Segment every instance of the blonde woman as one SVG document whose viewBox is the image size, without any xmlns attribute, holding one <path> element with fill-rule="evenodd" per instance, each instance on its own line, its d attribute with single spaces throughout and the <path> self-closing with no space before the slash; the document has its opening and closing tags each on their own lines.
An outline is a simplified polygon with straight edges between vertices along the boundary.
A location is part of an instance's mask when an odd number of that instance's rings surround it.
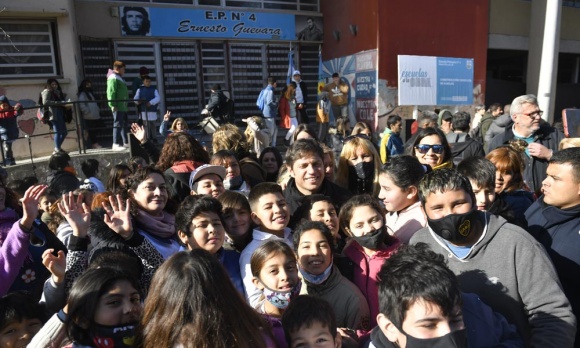
<svg viewBox="0 0 580 348">
<path fill-rule="evenodd" d="M 580 147 L 580 138 L 565 138 L 561 140 L 558 150 L 567 149 L 567 148 L 576 147 Z"/>
<path fill-rule="evenodd" d="M 247 123 L 247 127 L 245 131 L 245 134 L 247 141 L 249 151 L 257 157 L 259 157 L 261 153 L 265 148 L 270 146 L 271 140 L 271 130 L 267 127 L 265 122 L 263 118 L 258 116 L 253 116 L 242 120 Z"/>
<path fill-rule="evenodd" d="M 347 189 L 352 193 L 356 195 L 366 193 L 376 197 L 380 189 L 378 181 L 380 165 L 380 157 L 373 144 L 363 135 L 356 135 L 345 138 L 344 145 L 339 160 L 335 183 Z"/>
</svg>

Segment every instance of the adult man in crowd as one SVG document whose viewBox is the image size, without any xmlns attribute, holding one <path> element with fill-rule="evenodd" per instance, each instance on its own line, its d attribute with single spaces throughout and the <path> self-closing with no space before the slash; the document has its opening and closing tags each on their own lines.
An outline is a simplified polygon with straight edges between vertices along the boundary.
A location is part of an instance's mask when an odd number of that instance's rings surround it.
<svg viewBox="0 0 580 348">
<path fill-rule="evenodd" d="M 129 147 L 126 129 L 128 105 L 127 107 L 128 91 L 127 86 L 122 76 L 125 74 L 125 64 L 120 61 L 115 61 L 113 65 L 113 69 L 107 77 L 107 94 L 108 104 L 113 114 L 113 144 L 112 149 L 115 151 L 119 151 Z M 118 144 L 118 138 L 120 134 L 123 144 Z"/>
<path fill-rule="evenodd" d="M 341 117 L 345 118 L 349 117 L 348 112 L 348 94 L 349 88 L 348 84 L 342 81 L 338 73 L 333 73 L 332 78 L 333 82 L 326 85 L 323 90 L 327 92 L 330 99 L 332 112 L 334 116 L 335 120 Z M 352 125 L 356 124 L 356 120 L 349 118 L 349 120 Z"/>
<path fill-rule="evenodd" d="M 490 106 L 489 112 L 486 112 L 481 119 L 478 126 L 478 130 L 473 132 L 476 132 L 477 134 L 476 138 L 482 142 L 485 148 L 486 145 L 485 140 L 485 135 L 495 119 L 503 114 L 502 108 L 499 103 L 495 103 Z"/>
<path fill-rule="evenodd" d="M 495 311 L 504 315 L 509 322 L 515 325 L 529 347 L 569 347 L 573 345 L 576 328 L 576 319 L 573 314 L 569 302 L 565 296 L 553 265 L 542 245 L 527 232 L 519 227 L 508 223 L 505 219 L 476 209 L 474 194 L 469 179 L 454 169 L 438 169 L 426 175 L 419 185 L 419 197 L 429 225 L 415 233 L 410 244 L 427 243 L 435 252 L 447 257 L 449 267 L 458 277 L 462 292 L 476 294 Z"/>
<path fill-rule="evenodd" d="M 557 152 L 551 157 L 547 170 L 547 177 L 543 182 L 543 195 L 530 206 L 525 214 L 528 225 L 528 231 L 544 245 L 553 262 L 566 295 L 576 316 L 580 316 L 580 209 L 580 148 L 569 148 Z M 580 347 L 580 336 L 577 331 L 575 347 Z"/>
<path fill-rule="evenodd" d="M 352 195 L 349 191 L 331 182 L 325 178 L 324 165 L 323 159 L 324 155 L 323 150 L 316 140 L 312 139 L 299 139 L 287 150 L 285 158 L 291 178 L 287 184 L 284 194 L 291 216 L 289 227 L 293 229 L 298 222 L 299 217 L 294 214 L 299 207 L 303 204 L 305 197 L 315 194 L 321 194 L 330 197 L 336 207 L 337 211 Z"/>
<path fill-rule="evenodd" d="M 470 116 L 468 112 L 461 111 L 454 114 L 452 118 L 452 132 L 448 133 L 446 136 L 452 151 L 454 165 L 458 165 L 463 159 L 475 156 L 480 157 L 484 157 L 485 155 L 482 144 L 469 136 L 468 132 L 470 128 Z"/>
<path fill-rule="evenodd" d="M 276 143 L 278 130 L 276 125 L 275 118 L 278 112 L 278 105 L 277 100 L 274 94 L 274 91 L 277 85 L 275 78 L 270 76 L 267 80 L 268 84 L 266 88 L 261 92 L 258 102 L 262 105 L 262 110 L 265 122 L 267 127 L 270 131 L 271 137 L 271 146 L 275 147 Z"/>
<path fill-rule="evenodd" d="M 527 185 L 538 194 L 541 188 L 542 182 L 546 177 L 546 170 L 550 159 L 554 151 L 556 151 L 561 140 L 564 136 L 561 132 L 548 124 L 542 121 L 541 117 L 543 113 L 538 106 L 537 98 L 532 94 L 520 96 L 514 99 L 511 105 L 510 112 L 511 117 L 514 123 L 512 127 L 507 128 L 503 133 L 499 134 L 493 138 L 489 146 L 490 151 L 498 147 L 510 144 L 525 148 L 525 154 L 523 157 L 525 162 L 524 179 Z"/>
<path fill-rule="evenodd" d="M 504 105 L 504 110 L 502 114 L 495 118 L 489 127 L 484 135 L 484 150 L 489 153 L 489 145 L 494 137 L 498 134 L 503 133 L 506 127 L 510 127 L 513 125 L 513 121 L 510 115 L 511 104 Z"/>
<path fill-rule="evenodd" d="M 475 106 L 475 113 L 470 126 L 470 130 L 476 128 L 480 123 L 482 119 L 485 114 L 485 106 L 484 104 L 480 104 Z"/>
<path fill-rule="evenodd" d="M 293 73 L 293 80 L 296 84 L 296 89 L 295 93 L 296 105 L 298 119 L 298 123 L 303 123 L 308 124 L 309 122 L 308 116 L 306 110 L 306 103 L 308 99 L 308 92 L 306 84 L 301 78 L 301 74 L 299 70 L 295 70 Z"/>
</svg>

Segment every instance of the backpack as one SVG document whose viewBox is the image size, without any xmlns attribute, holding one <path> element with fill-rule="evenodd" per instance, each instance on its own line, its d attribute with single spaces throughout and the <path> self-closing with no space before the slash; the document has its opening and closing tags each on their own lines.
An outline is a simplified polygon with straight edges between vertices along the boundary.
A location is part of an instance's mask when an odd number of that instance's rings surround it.
<svg viewBox="0 0 580 348">
<path fill-rule="evenodd" d="M 257 100 L 256 104 L 259 109 L 259 110 L 263 111 L 265 106 L 265 95 L 267 87 L 263 89 L 262 89 Z"/>
</svg>

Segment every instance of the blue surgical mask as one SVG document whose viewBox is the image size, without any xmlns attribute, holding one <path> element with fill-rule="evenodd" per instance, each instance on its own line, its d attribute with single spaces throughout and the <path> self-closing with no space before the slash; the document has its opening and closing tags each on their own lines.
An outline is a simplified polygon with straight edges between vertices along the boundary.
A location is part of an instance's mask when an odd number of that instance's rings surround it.
<svg viewBox="0 0 580 348">
<path fill-rule="evenodd" d="M 314 275 L 310 273 L 307 272 L 300 267 L 299 269 L 305 281 L 312 284 L 318 285 L 326 281 L 329 277 L 331 273 L 333 265 L 332 261 L 329 266 L 325 269 L 323 273 L 319 275 Z"/>
</svg>

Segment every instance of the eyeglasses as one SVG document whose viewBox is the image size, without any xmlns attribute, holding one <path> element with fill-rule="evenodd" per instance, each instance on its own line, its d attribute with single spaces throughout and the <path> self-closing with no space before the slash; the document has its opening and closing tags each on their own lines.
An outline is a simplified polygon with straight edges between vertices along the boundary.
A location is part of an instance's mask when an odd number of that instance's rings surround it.
<svg viewBox="0 0 580 348">
<path fill-rule="evenodd" d="M 531 118 L 541 117 L 543 115 L 543 111 L 542 110 L 538 110 L 530 113 L 520 113 L 527 116 Z"/>
<path fill-rule="evenodd" d="M 419 153 L 424 154 L 428 153 L 431 148 L 434 154 L 440 154 L 444 151 L 444 146 L 440 144 L 433 145 L 427 144 L 419 144 L 421 145 L 416 145 L 415 148 Z"/>
<path fill-rule="evenodd" d="M 343 143 L 345 144 L 352 140 L 356 138 L 360 138 L 362 139 L 369 140 L 370 142 L 370 137 L 366 135 L 361 133 L 362 134 L 351 135 L 344 138 Z"/>
</svg>

